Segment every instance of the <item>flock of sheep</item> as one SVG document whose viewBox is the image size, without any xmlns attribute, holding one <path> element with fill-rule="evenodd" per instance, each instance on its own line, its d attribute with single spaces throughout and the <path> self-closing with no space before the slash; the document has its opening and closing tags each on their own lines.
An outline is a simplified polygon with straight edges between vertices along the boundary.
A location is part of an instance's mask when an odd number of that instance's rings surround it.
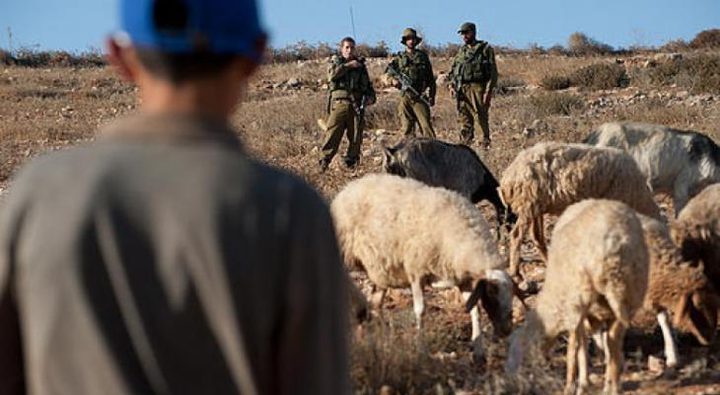
<svg viewBox="0 0 720 395">
<path fill-rule="evenodd" d="M 519 248 L 525 236 L 530 236 L 548 267 L 533 311 L 526 311 L 524 323 L 512 333 L 506 368 L 508 373 L 517 372 L 529 347 L 548 348 L 559 333 L 568 332 L 566 393 L 581 393 L 589 387 L 587 349 L 590 335 L 605 353 L 606 370 L 604 392 L 617 394 L 623 365 L 622 340 L 635 312 L 641 308 L 656 313 L 664 337 L 666 366 L 678 365 L 678 354 L 669 323 L 694 335 L 702 345 L 714 341 L 720 294 L 720 148 L 704 134 L 639 123 L 607 123 L 592 132 L 582 144 L 541 143 L 520 152 L 498 181 L 470 147 L 426 139 L 412 139 L 385 150 L 384 174 L 372 174 L 349 183 L 333 200 L 331 208 L 346 267 L 365 270 L 381 301 L 387 288 L 411 287 L 418 329 L 422 327 L 424 285 L 460 288 L 471 316 L 472 338 L 477 352 L 481 352 L 478 303 L 484 308 L 497 334 L 508 335 L 512 330 L 512 298 L 523 296 L 516 284 L 521 275 Z M 509 260 L 502 258 L 489 224 L 474 203 L 487 199 L 498 212 L 498 231 L 503 224 L 510 227 Z M 664 220 L 652 195 L 665 192 L 672 196 L 677 218 Z M 543 214 L 560 215 L 547 248 L 544 233 Z M 355 289 L 354 300 L 362 300 L 362 295 Z"/>
</svg>

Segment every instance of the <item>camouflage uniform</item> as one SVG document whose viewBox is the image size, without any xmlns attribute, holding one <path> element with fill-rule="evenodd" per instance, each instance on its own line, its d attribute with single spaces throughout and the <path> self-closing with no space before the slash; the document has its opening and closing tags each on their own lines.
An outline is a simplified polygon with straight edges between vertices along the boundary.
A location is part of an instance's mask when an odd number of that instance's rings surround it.
<svg viewBox="0 0 720 395">
<path fill-rule="evenodd" d="M 354 166 L 359 158 L 364 124 L 362 113 L 365 106 L 361 106 L 363 98 L 368 102 L 375 102 L 376 96 L 365 65 L 354 69 L 344 65 L 351 60 L 338 56 L 333 56 L 328 74 L 330 89 L 329 117 L 327 123 L 327 131 L 322 148 L 323 156 L 321 160 L 321 166 L 326 167 L 338 151 L 343 133 L 346 129 L 349 146 L 344 160 L 348 167 Z"/>
<path fill-rule="evenodd" d="M 412 87 L 421 95 L 428 89 L 428 101 L 434 105 L 436 90 L 436 84 L 430 60 L 426 52 L 415 48 L 412 52 L 407 50 L 397 54 L 388 66 L 409 77 Z M 413 93 L 407 90 L 402 92 L 398 107 L 398 112 L 402 123 L 401 130 L 405 135 L 412 135 L 416 121 L 420 126 L 422 136 L 431 138 L 435 138 L 435 133 L 431 123 L 430 106 Z M 417 36 L 414 29 L 404 29 L 402 41 L 403 45 L 408 37 L 413 36 L 420 42 L 421 38 Z"/>
<path fill-rule="evenodd" d="M 457 97 L 461 139 L 468 144 L 474 137 L 474 126 L 477 122 L 483 131 L 484 143 L 488 146 L 490 141 L 489 108 L 483 102 L 483 98 L 486 92 L 492 93 L 498 79 L 498 75 L 493 48 L 486 41 L 475 41 L 475 43 L 462 46 L 454 59 L 448 78 L 458 89 L 456 93 Z"/>
</svg>

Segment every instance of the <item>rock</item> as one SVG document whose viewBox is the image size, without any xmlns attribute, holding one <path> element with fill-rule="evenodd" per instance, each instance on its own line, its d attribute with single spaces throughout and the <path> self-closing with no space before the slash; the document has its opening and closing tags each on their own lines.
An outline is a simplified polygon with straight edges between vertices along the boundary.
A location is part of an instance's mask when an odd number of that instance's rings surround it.
<svg viewBox="0 0 720 395">
<path fill-rule="evenodd" d="M 650 355 L 648 358 L 647 367 L 648 365 L 648 370 L 652 372 L 659 373 L 663 371 L 665 367 L 665 361 L 660 358 Z"/>
<path fill-rule="evenodd" d="M 394 395 L 395 393 L 394 389 L 391 386 L 387 385 L 383 385 L 380 390 L 379 393 L 379 395 Z"/>
<path fill-rule="evenodd" d="M 286 83 L 286 85 L 292 88 L 297 88 L 301 86 L 301 81 L 297 78 L 290 78 Z"/>
</svg>

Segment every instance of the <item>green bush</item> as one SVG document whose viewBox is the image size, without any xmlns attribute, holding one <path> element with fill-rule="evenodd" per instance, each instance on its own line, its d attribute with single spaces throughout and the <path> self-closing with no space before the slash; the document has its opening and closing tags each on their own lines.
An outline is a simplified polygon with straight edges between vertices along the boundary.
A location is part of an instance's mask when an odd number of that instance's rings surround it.
<svg viewBox="0 0 720 395">
<path fill-rule="evenodd" d="M 720 56 L 716 55 L 703 55 L 705 54 L 689 58 L 683 58 L 667 61 L 639 72 L 639 79 L 643 81 L 650 86 L 667 86 L 675 84 L 695 94 L 702 93 L 720 93 Z"/>
<path fill-rule="evenodd" d="M 576 71 L 571 75 L 570 80 L 572 85 L 591 90 L 608 89 L 627 86 L 630 81 L 623 66 L 617 64 L 597 63 L 582 68 Z"/>
</svg>

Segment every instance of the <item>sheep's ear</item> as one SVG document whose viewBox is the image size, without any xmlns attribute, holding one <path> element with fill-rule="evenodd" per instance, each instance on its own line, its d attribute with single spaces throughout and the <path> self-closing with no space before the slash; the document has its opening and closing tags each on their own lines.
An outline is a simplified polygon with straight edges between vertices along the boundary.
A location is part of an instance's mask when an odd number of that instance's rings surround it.
<svg viewBox="0 0 720 395">
<path fill-rule="evenodd" d="M 382 148 L 384 160 L 386 163 L 390 163 L 392 162 L 394 158 L 393 153 L 388 147 L 384 146 L 382 146 Z"/>
<path fill-rule="evenodd" d="M 466 312 L 470 312 L 477 304 L 479 300 L 483 297 L 486 292 L 487 284 L 488 286 L 488 282 L 485 278 L 478 280 L 474 289 L 466 302 L 465 307 Z"/>
<path fill-rule="evenodd" d="M 678 304 L 674 319 L 674 326 L 680 328 L 690 331 L 702 345 L 707 345 L 714 340 L 717 322 L 717 311 L 718 305 L 717 298 L 708 294 L 700 294 L 694 293 L 683 296 Z"/>
</svg>

